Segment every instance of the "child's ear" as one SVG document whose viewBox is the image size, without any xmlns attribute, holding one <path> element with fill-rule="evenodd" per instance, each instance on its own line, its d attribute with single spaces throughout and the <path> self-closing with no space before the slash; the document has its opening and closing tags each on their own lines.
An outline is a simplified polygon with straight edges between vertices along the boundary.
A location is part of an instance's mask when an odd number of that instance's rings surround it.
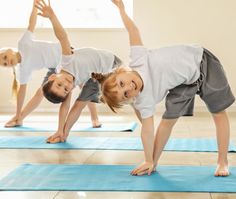
<svg viewBox="0 0 236 199">
<path fill-rule="evenodd" d="M 48 81 L 52 81 L 55 80 L 55 79 L 57 75 L 56 74 L 52 74 L 48 77 Z"/>
</svg>

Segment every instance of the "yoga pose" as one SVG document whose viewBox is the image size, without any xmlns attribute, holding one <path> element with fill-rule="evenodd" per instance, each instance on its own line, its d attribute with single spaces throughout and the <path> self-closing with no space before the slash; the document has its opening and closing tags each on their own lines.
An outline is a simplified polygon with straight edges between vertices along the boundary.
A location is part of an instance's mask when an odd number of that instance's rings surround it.
<svg viewBox="0 0 236 199">
<path fill-rule="evenodd" d="M 37 0 L 36 7 L 41 11 L 40 15 L 46 18 L 49 18 L 52 24 L 55 34 L 61 45 L 62 51 L 62 59 L 58 69 L 58 74 L 53 74 L 49 77 L 47 82 L 44 84 L 43 89 L 44 96 L 53 103 L 60 103 L 62 102 L 59 113 L 59 122 L 58 131 L 53 135 L 48 138 L 48 142 L 53 143 L 65 141 L 73 125 L 79 117 L 84 107 L 90 102 L 94 102 L 98 103 L 99 85 L 97 81 L 91 78 L 91 73 L 94 72 L 106 73 L 110 71 L 115 67 L 121 64 L 121 60 L 109 51 L 92 48 L 84 48 L 71 50 L 69 40 L 67 34 L 58 19 L 50 5 L 50 1 L 46 4 L 44 0 Z M 71 97 L 71 91 L 76 86 L 81 86 L 79 85 L 84 84 L 82 91 L 69 112 Z"/>
<path fill-rule="evenodd" d="M 126 13 L 122 0 L 113 0 L 112 2 L 118 7 L 122 20 L 129 34 L 131 50 L 131 61 L 129 67 L 120 67 L 105 76 L 95 74 L 94 77 L 101 82 L 102 99 L 114 112 L 126 102 L 131 102 L 138 117 L 142 124 L 141 136 L 144 149 L 145 161 L 131 172 L 132 175 L 142 175 L 146 174 L 150 175 L 158 164 L 160 156 L 173 128 L 179 117 L 193 115 L 194 99 L 197 93 L 205 103 L 213 118 L 215 123 L 218 146 L 218 156 L 217 167 L 215 171 L 215 176 L 225 176 L 229 175 L 227 155 L 230 135 L 230 128 L 226 110 L 235 100 L 227 80 L 222 66 L 220 62 L 211 52 L 199 46 L 181 45 L 166 47 L 150 50 L 146 49 L 143 45 L 138 28 Z M 166 110 L 158 127 L 154 136 L 154 127 L 153 116 L 155 113 L 155 105 L 165 98 Z"/>
<path fill-rule="evenodd" d="M 43 98 L 42 85 L 47 81 L 49 76 L 54 73 L 57 66 L 59 65 L 62 53 L 60 43 L 54 43 L 47 41 L 43 41 L 35 40 L 33 33 L 35 29 L 37 18 L 38 9 L 35 6 L 36 0 L 34 0 L 33 4 L 33 8 L 30 16 L 28 28 L 18 43 L 18 52 L 10 48 L 9 49 L 5 48 L 0 50 L 0 65 L 6 67 L 13 68 L 14 76 L 14 80 L 13 89 L 14 93 L 17 93 L 16 113 L 5 125 L 5 127 L 14 127 L 22 125 L 24 118 L 29 114 L 39 105 Z M 42 83 L 34 95 L 24 108 L 22 111 L 26 92 L 27 85 L 30 79 L 33 72 L 39 70 L 47 67 L 48 71 Z M 99 122 L 95 104 L 91 102 L 92 103 L 88 103 L 88 107 L 91 114 L 92 126 L 96 128 L 101 126 L 100 122 Z M 16 78 L 20 85 L 18 91 L 17 87 L 17 83 Z M 17 73 L 15 77 L 15 66 Z"/>
</svg>

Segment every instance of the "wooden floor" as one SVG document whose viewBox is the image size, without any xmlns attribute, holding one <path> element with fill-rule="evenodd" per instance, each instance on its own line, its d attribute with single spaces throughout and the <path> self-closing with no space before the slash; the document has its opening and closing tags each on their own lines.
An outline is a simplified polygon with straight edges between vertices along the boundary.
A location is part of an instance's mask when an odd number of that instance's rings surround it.
<svg viewBox="0 0 236 199">
<path fill-rule="evenodd" d="M 143 152 L 131 151 L 119 151 L 69 150 L 28 150 L 0 149 L 0 179 L 12 170 L 23 163 L 52 163 L 61 164 L 65 163 L 90 164 L 137 164 L 143 160 Z M 236 194 L 217 193 L 169 193 L 161 192 L 157 193 L 141 192 L 64 192 L 60 191 L 44 192 L 37 191 L 39 192 L 0 192 L 0 199 L 14 199 L 76 199 L 80 198 L 109 199 L 157 199 L 155 198 L 166 199 L 236 199 Z M 215 137 L 215 131 L 214 124 L 211 117 L 208 113 L 202 114 L 202 113 L 192 117 L 186 117 L 179 120 L 176 125 L 171 136 L 181 138 L 200 138 Z M 160 162 L 161 165 L 215 165 L 217 157 L 217 153 L 183 152 L 163 152 Z M 140 124 L 134 133 L 114 133 L 110 132 L 90 133 L 73 133 L 73 135 L 84 136 L 105 136 L 123 137 L 140 136 Z M 118 122 L 137 121 L 135 115 L 125 115 L 116 116 L 102 115 L 101 114 L 100 119 L 103 123 L 110 122 Z M 32 115 L 25 120 L 29 122 L 43 120 L 55 122 L 57 116 L 38 116 Z M 236 115 L 231 113 L 230 115 L 231 129 L 231 140 L 236 144 Z M 231 166 L 236 166 L 236 153 L 230 153 L 228 157 Z M 30 134 L 28 133 L 13 133 L 1 132 L 1 135 L 16 135 L 25 136 Z M 82 116 L 78 122 L 85 122 L 90 121 L 89 116 Z M 10 116 L 0 115 L 1 122 Z M 160 115 L 157 115 L 155 120 L 157 125 L 160 120 Z M 40 135 L 40 133 L 35 133 L 29 135 Z"/>
</svg>

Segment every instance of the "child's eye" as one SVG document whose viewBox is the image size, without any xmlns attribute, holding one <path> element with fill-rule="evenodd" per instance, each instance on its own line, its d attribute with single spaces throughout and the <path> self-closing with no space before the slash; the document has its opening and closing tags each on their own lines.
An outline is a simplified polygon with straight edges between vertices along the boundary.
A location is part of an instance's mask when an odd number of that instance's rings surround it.
<svg viewBox="0 0 236 199">
<path fill-rule="evenodd" d="M 3 58 L 5 61 L 7 58 L 6 54 Z"/>
<path fill-rule="evenodd" d="M 58 86 L 61 87 L 61 85 L 62 84 L 58 83 Z"/>
<path fill-rule="evenodd" d="M 128 98 L 128 94 L 125 90 L 124 94 L 125 98 Z"/>
<path fill-rule="evenodd" d="M 120 82 L 120 86 L 123 87 L 124 85 L 124 84 L 121 80 Z"/>
</svg>

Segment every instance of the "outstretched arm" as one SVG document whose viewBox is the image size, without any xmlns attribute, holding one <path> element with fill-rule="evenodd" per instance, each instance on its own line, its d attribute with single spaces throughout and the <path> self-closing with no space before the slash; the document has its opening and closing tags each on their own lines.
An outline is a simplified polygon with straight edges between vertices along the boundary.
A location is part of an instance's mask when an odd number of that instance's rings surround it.
<svg viewBox="0 0 236 199">
<path fill-rule="evenodd" d="M 77 121 L 80 116 L 81 113 L 84 108 L 89 102 L 90 101 L 84 101 L 76 100 L 76 101 L 71 109 L 69 113 L 66 121 L 64 127 L 64 135 L 62 140 L 65 141 L 67 138 L 71 129 L 76 121 Z"/>
<path fill-rule="evenodd" d="M 144 151 L 145 159 L 146 160 L 131 172 L 132 175 L 143 175 L 147 174 L 150 175 L 154 170 L 153 154 L 154 148 L 154 127 L 153 116 L 145 119 L 142 119 L 142 126 L 141 135 Z"/>
<path fill-rule="evenodd" d="M 55 34 L 61 45 L 62 49 L 62 53 L 65 55 L 70 55 L 72 54 L 71 50 L 71 46 L 66 32 L 62 26 L 50 5 L 50 0 L 48 0 L 48 4 L 47 6 L 44 0 L 35 0 L 37 1 L 35 7 L 37 8 L 42 12 L 37 14 L 43 17 L 48 18 L 49 18 L 52 24 L 54 31 Z"/>
<path fill-rule="evenodd" d="M 159 127 L 158 125 L 157 131 L 155 136 L 154 151 L 153 157 L 154 161 L 154 165 L 156 166 L 157 165 L 162 152 L 170 136 L 172 130 L 174 126 L 177 121 L 177 119 L 162 119 L 160 122 Z"/>
<path fill-rule="evenodd" d="M 33 6 L 29 21 L 28 28 L 29 31 L 34 32 L 37 20 L 37 7 L 36 9 L 35 4 L 37 0 L 34 0 L 33 2 Z"/>
<path fill-rule="evenodd" d="M 65 140 L 63 139 L 64 135 L 64 129 L 67 116 L 70 108 L 70 104 L 71 100 L 72 92 L 70 92 L 67 97 L 65 101 L 60 105 L 59 116 L 59 120 L 57 132 L 53 134 L 53 135 L 46 139 L 48 143 L 53 143 L 64 142 Z"/>
<path fill-rule="evenodd" d="M 22 122 L 18 122 L 19 117 L 20 119 L 21 113 L 21 112 L 23 105 L 26 93 L 27 86 L 26 84 L 22 84 L 22 86 L 21 84 L 17 93 L 17 97 L 16 112 L 15 116 L 8 121 L 5 125 L 5 127 L 15 127 L 22 124 L 20 123 Z"/>
<path fill-rule="evenodd" d="M 122 0 L 112 0 L 113 3 L 118 7 L 120 14 L 120 15 L 125 26 L 129 34 L 130 45 L 132 46 L 137 45 L 143 45 L 142 42 L 141 37 L 139 31 L 139 30 L 135 24 L 132 20 L 127 14 L 125 10 L 125 8 L 124 4 Z"/>
</svg>

